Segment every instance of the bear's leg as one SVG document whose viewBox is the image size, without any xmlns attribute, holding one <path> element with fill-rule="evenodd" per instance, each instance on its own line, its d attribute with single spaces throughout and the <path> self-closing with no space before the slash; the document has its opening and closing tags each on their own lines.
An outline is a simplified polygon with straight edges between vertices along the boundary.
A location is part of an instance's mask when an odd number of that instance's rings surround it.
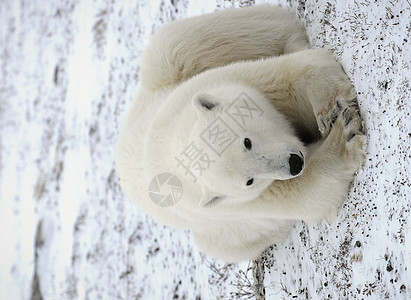
<svg viewBox="0 0 411 300">
<path fill-rule="evenodd" d="M 356 121 L 361 123 L 360 127 L 361 127 L 360 131 L 364 133 L 365 130 L 362 124 L 360 112 L 355 92 L 353 86 L 351 90 L 351 95 L 348 95 L 342 99 L 341 95 L 340 98 L 337 98 L 333 107 L 330 111 L 326 110 L 321 113 L 318 113 L 317 115 L 319 130 L 323 136 L 327 136 L 332 127 L 334 122 L 337 118 L 339 113 L 343 111 L 353 113 L 355 112 L 355 117 Z"/>
<path fill-rule="evenodd" d="M 344 110 L 338 116 L 327 138 L 320 144 L 318 149 L 307 159 L 305 171 L 299 176 L 290 180 L 273 182 L 259 197 L 241 207 L 241 213 L 246 214 L 283 219 L 293 219 L 311 221 L 325 217 L 331 222 L 337 215 L 338 208 L 345 200 L 354 175 L 359 168 L 365 157 L 365 152 L 364 148 L 366 143 L 365 137 L 361 132 L 361 125 L 352 113 L 348 110 Z"/>
<path fill-rule="evenodd" d="M 215 68 L 240 61 L 253 60 L 290 53 L 309 48 L 308 41 L 305 30 L 295 16 L 286 9 L 274 6 L 265 5 L 238 9 L 229 9 L 213 13 L 172 22 L 162 27 L 151 39 L 142 56 L 141 69 L 141 82 L 143 87 L 152 90 L 175 85 L 188 79 L 208 69 Z"/>
<path fill-rule="evenodd" d="M 214 78 L 218 82 L 227 78 L 253 87 L 264 93 L 276 108 L 289 119 L 297 131 L 307 132 L 315 138 L 321 137 L 325 138 L 329 132 L 336 115 L 345 108 L 355 113 L 357 120 L 361 120 L 358 110 L 355 90 L 344 71 L 331 52 L 325 49 L 310 49 L 287 55 L 254 62 L 240 63 L 234 64 L 218 70 L 210 70 L 208 76 Z"/>
<path fill-rule="evenodd" d="M 289 106 L 306 107 L 308 102 L 316 119 L 317 127 L 323 138 L 327 137 L 329 133 L 333 123 L 340 112 L 346 109 L 353 113 L 353 118 L 361 124 L 361 119 L 357 102 L 357 96 L 353 86 L 342 67 L 336 60 L 332 52 L 325 49 L 317 49 L 299 52 L 302 55 L 294 54 L 290 55 L 284 59 L 284 63 L 287 64 L 287 59 L 293 61 L 293 66 L 285 67 L 291 69 L 290 73 L 283 76 L 292 76 L 287 78 L 289 86 L 284 89 L 285 93 L 291 95 L 279 105 L 285 105 L 282 111 L 292 111 Z M 277 72 L 284 72 L 280 68 Z"/>
</svg>

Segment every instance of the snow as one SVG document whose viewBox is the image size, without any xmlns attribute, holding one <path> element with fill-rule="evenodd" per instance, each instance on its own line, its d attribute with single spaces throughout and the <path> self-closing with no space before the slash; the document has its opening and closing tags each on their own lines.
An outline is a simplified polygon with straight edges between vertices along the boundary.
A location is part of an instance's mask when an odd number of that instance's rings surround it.
<svg viewBox="0 0 411 300">
<path fill-rule="evenodd" d="M 120 127 L 138 87 L 139 57 L 151 34 L 163 23 L 224 8 L 248 5 L 253 1 L 122 1 L 50 1 L 42 3 L 7 0 L 0 3 L 0 299 L 244 299 L 251 294 L 249 264 L 226 264 L 201 255 L 194 247 L 189 232 L 159 226 L 130 203 L 119 187 L 113 161 L 114 148 Z M 367 161 L 353 183 L 348 199 L 335 223 L 306 224 L 299 221 L 287 240 L 268 249 L 263 256 L 266 269 L 265 283 L 267 299 L 384 299 L 411 299 L 410 171 L 411 166 L 410 41 L 410 3 L 406 0 L 377 1 L 361 0 L 346 0 L 333 3 L 321 0 L 297 1 L 280 0 L 281 5 L 290 6 L 306 26 L 313 47 L 327 46 L 333 49 L 356 88 L 369 143 Z"/>
</svg>

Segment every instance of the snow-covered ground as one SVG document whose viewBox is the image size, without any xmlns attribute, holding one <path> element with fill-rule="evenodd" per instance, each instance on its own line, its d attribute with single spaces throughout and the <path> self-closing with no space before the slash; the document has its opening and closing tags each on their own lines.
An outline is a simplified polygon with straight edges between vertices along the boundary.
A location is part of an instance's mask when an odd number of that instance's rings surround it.
<svg viewBox="0 0 411 300">
<path fill-rule="evenodd" d="M 140 54 L 150 35 L 162 24 L 172 20 L 225 8 L 249 5 L 255 1 L 179 1 L 175 0 L 137 1 L 27 1 L 5 0 L 0 4 L 0 299 L 244 299 L 251 295 L 250 281 L 253 277 L 247 271 L 248 263 L 237 265 L 226 264 L 204 257 L 194 248 L 188 232 L 159 226 L 129 203 L 119 187 L 113 161 L 114 146 L 126 112 L 138 87 Z M 356 88 L 369 140 L 367 162 L 353 184 L 349 197 L 336 222 L 313 225 L 298 223 L 288 240 L 266 251 L 264 258 L 266 268 L 265 285 L 268 299 L 411 299 L 411 233 L 410 229 L 411 187 L 409 178 L 411 166 L 410 68 L 411 60 L 411 4 L 409 0 L 372 1 L 362 0 L 327 1 L 323 0 L 293 1 L 280 0 L 281 5 L 290 6 L 305 24 L 313 47 L 329 46 L 334 50 Z"/>
</svg>

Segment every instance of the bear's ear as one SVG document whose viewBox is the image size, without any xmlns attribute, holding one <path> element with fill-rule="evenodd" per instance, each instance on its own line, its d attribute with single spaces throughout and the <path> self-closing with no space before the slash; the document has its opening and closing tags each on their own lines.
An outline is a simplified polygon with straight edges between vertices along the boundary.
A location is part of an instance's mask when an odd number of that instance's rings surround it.
<svg viewBox="0 0 411 300">
<path fill-rule="evenodd" d="M 213 207 L 219 204 L 224 198 L 225 197 L 221 195 L 211 191 L 206 187 L 204 186 L 202 186 L 202 195 L 200 201 L 199 206 L 203 208 L 208 208 Z"/>
<path fill-rule="evenodd" d="M 211 95 L 207 93 L 199 93 L 201 94 L 196 94 L 193 98 L 193 104 L 198 110 L 202 112 L 206 112 L 214 110 L 218 105 L 218 103 L 215 98 Z"/>
</svg>

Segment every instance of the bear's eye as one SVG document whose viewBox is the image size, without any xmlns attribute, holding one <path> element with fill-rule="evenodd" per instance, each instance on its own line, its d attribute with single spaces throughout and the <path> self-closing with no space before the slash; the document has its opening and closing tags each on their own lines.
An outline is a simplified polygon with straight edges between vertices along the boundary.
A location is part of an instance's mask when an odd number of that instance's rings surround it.
<svg viewBox="0 0 411 300">
<path fill-rule="evenodd" d="M 254 180 L 253 178 L 252 178 L 248 180 L 246 184 L 248 186 L 252 185 Z"/>
<path fill-rule="evenodd" d="M 252 144 L 249 138 L 245 138 L 244 141 L 244 145 L 246 149 L 251 150 L 252 146 Z"/>
</svg>

